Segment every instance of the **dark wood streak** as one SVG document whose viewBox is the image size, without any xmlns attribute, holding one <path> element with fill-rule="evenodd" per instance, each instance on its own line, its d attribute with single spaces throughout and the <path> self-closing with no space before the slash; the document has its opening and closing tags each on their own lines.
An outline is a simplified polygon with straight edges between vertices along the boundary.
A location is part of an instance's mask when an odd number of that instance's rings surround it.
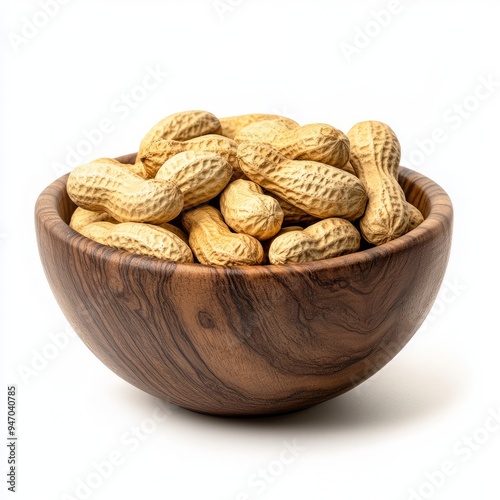
<svg viewBox="0 0 500 500">
<path fill-rule="evenodd" d="M 294 265 L 227 268 L 166 262 L 105 247 L 85 238 L 69 228 L 68 223 L 75 207 L 66 194 L 66 176 L 61 177 L 44 190 L 37 201 L 35 215 L 40 257 L 52 290 L 62 310 L 82 340 L 103 363 L 125 380 L 148 393 L 194 411 L 223 415 L 251 415 L 281 413 L 308 407 L 345 392 L 369 377 L 393 358 L 406 344 L 424 320 L 436 297 L 447 265 L 451 242 L 453 216 L 452 205 L 446 193 L 431 180 L 406 168 L 401 168 L 400 183 L 408 199 L 422 211 L 426 219 L 421 226 L 397 240 L 352 254 L 322 261 Z M 133 162 L 136 155 L 128 155 L 120 161 Z"/>
</svg>

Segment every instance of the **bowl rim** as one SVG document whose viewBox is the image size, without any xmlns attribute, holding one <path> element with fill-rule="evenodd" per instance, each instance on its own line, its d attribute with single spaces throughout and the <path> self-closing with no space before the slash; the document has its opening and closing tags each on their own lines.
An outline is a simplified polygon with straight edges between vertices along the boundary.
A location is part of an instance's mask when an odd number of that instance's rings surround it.
<svg viewBox="0 0 500 500">
<path fill-rule="evenodd" d="M 417 188 L 426 196 L 429 203 L 429 213 L 423 222 L 417 227 L 404 235 L 386 243 L 345 255 L 316 261 L 288 264 L 268 264 L 240 266 L 222 266 L 193 263 L 174 262 L 136 254 L 103 245 L 84 236 L 73 229 L 62 218 L 57 207 L 63 195 L 67 197 L 66 184 L 69 172 L 56 179 L 39 194 L 35 207 L 35 218 L 46 227 L 51 236 L 71 246 L 74 252 L 89 252 L 101 259 L 110 260 L 119 259 L 122 265 L 127 265 L 171 272 L 174 265 L 176 272 L 188 271 L 190 275 L 202 277 L 221 271 L 232 276 L 243 275 L 247 276 L 267 274 L 272 275 L 294 272 L 319 273 L 323 271 L 366 265 L 417 246 L 431 241 L 447 228 L 451 231 L 453 222 L 453 206 L 450 198 L 444 189 L 434 181 L 420 173 L 405 167 L 400 166 L 399 181 L 404 181 Z M 135 158 L 135 153 L 117 157 L 116 160 L 129 160 Z"/>
</svg>

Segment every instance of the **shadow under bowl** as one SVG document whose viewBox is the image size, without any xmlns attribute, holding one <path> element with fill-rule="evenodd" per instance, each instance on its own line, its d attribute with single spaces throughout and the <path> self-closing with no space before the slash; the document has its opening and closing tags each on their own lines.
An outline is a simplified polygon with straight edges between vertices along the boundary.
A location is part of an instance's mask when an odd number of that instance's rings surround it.
<svg viewBox="0 0 500 500">
<path fill-rule="evenodd" d="M 373 375 L 399 352 L 419 328 L 433 305 L 445 273 L 450 252 L 453 218 L 452 203 L 444 190 L 430 179 L 402 166 L 399 180 L 408 200 L 424 214 L 425 221 L 413 231 L 388 243 L 345 256 L 308 263 L 229 268 L 164 261 L 103 246 L 75 232 L 68 224 L 75 207 L 66 193 L 67 174 L 56 180 L 41 193 L 35 207 L 36 230 L 40 257 L 50 286 L 66 318 L 89 349 L 112 371 L 141 390 L 189 410 L 209 414 L 233 416 L 268 415 L 304 409 L 344 393 Z M 125 155 L 120 161 L 133 161 L 135 155 Z"/>
</svg>

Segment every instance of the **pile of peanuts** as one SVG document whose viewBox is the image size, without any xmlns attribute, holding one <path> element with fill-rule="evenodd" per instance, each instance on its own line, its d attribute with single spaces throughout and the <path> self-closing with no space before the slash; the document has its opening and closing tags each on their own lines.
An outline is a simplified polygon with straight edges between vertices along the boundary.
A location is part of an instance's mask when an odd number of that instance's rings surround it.
<svg viewBox="0 0 500 500">
<path fill-rule="evenodd" d="M 300 125 L 291 119 L 279 115 L 251 114 L 221 118 L 205 111 L 187 111 L 169 115 L 153 126 L 141 142 L 135 163 L 125 164 L 111 158 L 101 158 L 72 169 L 67 182 L 67 193 L 77 206 L 69 225 L 83 235 L 105 245 L 135 253 L 178 262 L 197 262 L 207 265 L 231 266 L 294 263 L 326 259 L 358 251 L 362 245 L 379 245 L 405 234 L 423 222 L 423 215 L 406 200 L 398 181 L 399 166 L 401 154 L 399 140 L 388 125 L 374 121 L 357 122 L 347 134 L 327 124 Z"/>
</svg>

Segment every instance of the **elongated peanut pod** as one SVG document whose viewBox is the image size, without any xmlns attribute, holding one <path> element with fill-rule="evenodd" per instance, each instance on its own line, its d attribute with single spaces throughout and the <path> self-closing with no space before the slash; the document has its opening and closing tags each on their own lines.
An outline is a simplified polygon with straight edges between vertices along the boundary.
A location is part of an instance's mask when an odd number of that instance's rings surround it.
<svg viewBox="0 0 500 500">
<path fill-rule="evenodd" d="M 158 227 L 162 228 L 169 231 L 173 233 L 177 236 L 188 245 L 189 245 L 188 239 L 189 240 L 188 236 L 183 230 L 172 224 L 168 223 L 163 223 L 158 225 Z"/>
<path fill-rule="evenodd" d="M 282 210 L 277 200 L 267 195 L 263 194 L 263 189 L 257 184 L 251 181 L 240 179 L 232 182 L 226 187 L 222 193 L 219 201 L 220 205 L 220 209 L 225 221 L 234 231 L 251 235 L 260 240 L 265 240 L 273 236 L 280 230 L 284 215 Z"/>
<path fill-rule="evenodd" d="M 275 238 L 269 249 L 269 260 L 271 264 L 282 264 L 321 260 L 355 252 L 360 248 L 360 235 L 356 228 L 349 222 L 343 219 L 335 218 L 329 218 L 312 225 L 301 231 L 291 231 Z"/>
<path fill-rule="evenodd" d="M 424 220 L 424 218 L 421 212 L 414 206 L 408 202 L 407 201 L 407 206 L 409 214 L 409 222 L 408 231 L 409 231 L 419 226 Z"/>
<path fill-rule="evenodd" d="M 184 151 L 167 160 L 158 171 L 155 178 L 172 181 L 178 186 L 183 194 L 184 200 L 184 209 L 188 209 L 208 201 L 216 196 L 225 188 L 231 178 L 233 171 L 232 166 L 223 158 L 218 154 L 199 151 Z"/>
<path fill-rule="evenodd" d="M 335 167 L 314 161 L 306 161 L 290 160 L 283 155 L 273 147 L 263 143 L 241 143 L 238 147 L 238 158 L 241 169 L 247 177 L 291 204 L 318 218 L 337 217 L 354 220 L 362 216 L 366 203 L 366 192 L 360 180 L 354 176 Z"/>
<path fill-rule="evenodd" d="M 78 206 L 73 213 L 70 222 L 69 226 L 77 232 L 81 232 L 82 228 L 92 223 L 99 222 L 108 222 L 115 223 L 119 222 L 114 219 L 107 213 L 103 211 L 97 211 L 86 210 Z"/>
<path fill-rule="evenodd" d="M 132 164 L 127 163 L 123 163 L 118 160 L 114 158 L 102 157 L 95 159 L 92 160 L 92 163 L 110 163 L 127 167 L 131 166 Z"/>
<path fill-rule="evenodd" d="M 350 161 L 349 161 L 342 167 L 342 171 L 343 170 L 353 175 L 357 176 L 357 175 Z"/>
<path fill-rule="evenodd" d="M 349 140 L 343 132 L 327 124 L 310 124 L 292 129 L 288 128 L 279 121 L 275 120 L 269 120 L 253 123 L 242 129 L 235 138 L 236 142 L 263 142 L 272 146 L 289 159 L 310 160 L 320 162 L 341 168 L 349 161 Z"/>
<path fill-rule="evenodd" d="M 145 149 L 153 142 L 162 139 L 167 139 L 179 141 L 185 141 L 200 136 L 208 134 L 220 134 L 222 130 L 220 122 L 215 115 L 206 111 L 194 110 L 196 111 L 185 111 L 172 114 L 165 117 L 153 126 L 148 132 L 142 140 L 139 149 L 138 159 L 140 158 Z"/>
<path fill-rule="evenodd" d="M 368 197 L 366 210 L 360 222 L 360 227 L 363 237 L 372 244 L 379 245 L 394 239 L 406 233 L 409 228 L 409 213 L 404 193 L 398 182 L 398 177 L 401 153 L 400 144 L 393 130 L 386 124 L 375 121 L 366 121 L 355 124 L 348 133 L 351 146 L 351 156 L 350 161 L 358 177 L 365 187 Z"/>
<path fill-rule="evenodd" d="M 92 163 L 110 163 L 122 166 L 128 170 L 144 179 L 148 178 L 147 174 L 141 162 L 139 161 L 133 164 L 123 163 L 113 158 L 107 158 L 103 157 L 105 158 L 100 158 L 92 160 Z"/>
<path fill-rule="evenodd" d="M 142 162 L 138 161 L 137 162 L 133 164 L 125 165 L 127 169 L 144 179 L 148 179 L 149 178 L 145 168 Z"/>
<path fill-rule="evenodd" d="M 213 207 L 206 205 L 184 213 L 182 217 L 182 222 L 189 234 L 189 243 L 193 252 L 200 263 L 210 265 L 233 266 L 262 264 L 264 257 L 264 251 L 259 241 L 251 236 L 244 234 L 232 233 L 229 228 L 224 222 L 221 213 Z"/>
<path fill-rule="evenodd" d="M 298 123 L 291 119 L 280 115 L 270 114 L 260 114 L 256 113 L 219 118 L 222 128 L 221 134 L 233 140 L 241 130 L 252 123 L 268 120 L 276 120 L 280 122 L 289 129 L 299 127 Z"/>
<path fill-rule="evenodd" d="M 269 265 L 269 250 L 271 245 L 276 238 L 291 231 L 303 231 L 304 228 L 300 226 L 289 226 L 285 227 L 282 227 L 278 233 L 274 236 L 264 241 L 262 241 L 262 245 L 264 250 L 265 258 L 264 263 Z"/>
<path fill-rule="evenodd" d="M 291 225 L 296 223 L 307 224 L 311 224 L 319 221 L 318 217 L 314 217 L 303 210 L 291 204 L 273 193 L 269 191 L 263 191 L 269 196 L 275 198 L 278 202 L 283 212 L 284 216 L 283 220 L 283 224 L 289 224 Z"/>
<path fill-rule="evenodd" d="M 107 222 L 97 222 L 88 225 L 82 228 L 82 234 L 87 237 L 101 244 L 133 253 L 159 258 L 160 259 L 183 262 L 193 262 L 193 255 L 188 245 L 174 233 L 158 226 L 142 223 L 135 223 L 131 222 L 115 224 Z"/>
<path fill-rule="evenodd" d="M 305 229 L 301 226 L 285 226 L 287 227 L 282 227 L 278 233 L 272 238 L 269 240 L 267 241 L 272 242 L 277 237 L 287 233 L 291 231 L 302 231 Z"/>
<path fill-rule="evenodd" d="M 87 210 L 107 212 L 113 218 L 121 222 L 139 222 L 162 223 L 173 219 L 181 212 L 183 205 L 183 197 L 179 188 L 170 181 L 153 179 L 145 180 L 119 165 L 112 163 L 104 163 L 98 162 L 79 166 L 73 169 L 69 176 L 67 184 L 67 192 L 72 201 L 78 206 Z"/>
<path fill-rule="evenodd" d="M 189 151 L 200 151 L 214 153 L 223 157 L 235 170 L 240 171 L 237 159 L 237 143 L 221 135 L 210 134 L 182 142 L 173 140 L 159 140 L 152 143 L 146 148 L 141 155 L 141 160 L 147 172 L 149 177 L 154 177 L 165 162 L 174 156 L 182 152 Z"/>
</svg>

